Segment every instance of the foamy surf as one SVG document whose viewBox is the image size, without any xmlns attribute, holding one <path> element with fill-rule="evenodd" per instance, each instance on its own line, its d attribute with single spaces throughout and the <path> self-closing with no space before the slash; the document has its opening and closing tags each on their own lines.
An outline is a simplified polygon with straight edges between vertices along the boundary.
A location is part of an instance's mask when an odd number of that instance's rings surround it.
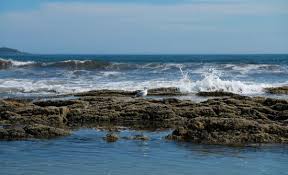
<svg viewBox="0 0 288 175">
<path fill-rule="evenodd" d="M 151 88 L 170 87 L 177 87 L 183 92 L 192 94 L 202 91 L 223 91 L 246 95 L 265 95 L 264 89 L 268 87 L 274 87 L 288 84 L 288 65 L 285 59 L 281 60 L 281 64 L 271 61 L 264 62 L 255 60 L 251 63 L 236 62 L 233 58 L 231 62 L 212 58 L 212 62 L 206 62 L 195 60 L 192 55 L 191 62 L 185 62 L 187 56 L 182 60 L 170 62 L 161 61 L 157 62 L 158 56 L 153 56 L 154 61 L 151 56 L 149 61 L 146 60 L 146 56 L 139 57 L 140 60 L 130 61 L 122 61 L 116 56 L 110 56 L 108 60 L 94 59 L 93 56 L 77 57 L 80 59 L 71 59 L 71 56 L 54 56 L 51 60 L 46 56 L 37 55 L 31 59 L 25 57 L 0 59 L 0 96 L 12 94 L 63 94 L 93 90 L 109 89 L 114 90 L 127 90 L 132 91 L 142 89 L 145 87 Z"/>
<path fill-rule="evenodd" d="M 154 88 L 167 87 L 178 87 L 182 92 L 187 93 L 196 93 L 202 91 L 223 91 L 235 93 L 240 94 L 264 94 L 264 88 L 271 87 L 274 85 L 260 83 L 258 84 L 246 82 L 231 80 L 224 80 L 213 70 L 203 75 L 203 79 L 193 81 L 189 76 L 188 72 L 184 72 L 180 67 L 181 77 L 175 81 L 153 80 L 141 81 L 143 82 L 134 81 L 102 82 L 82 80 L 74 81 L 56 80 L 52 79 L 48 80 L 32 81 L 34 80 L 12 79 L 0 80 L 0 93 L 16 93 L 14 92 L 22 93 L 52 93 L 61 94 L 78 92 L 82 92 L 92 90 L 110 89 L 111 90 L 125 90 L 132 91 L 145 88 L 144 87 Z M 115 76 L 119 75 L 119 72 L 102 72 L 104 77 Z"/>
<path fill-rule="evenodd" d="M 10 59 L 6 59 L 0 58 L 0 62 L 4 65 L 5 64 L 8 66 L 14 67 L 18 67 L 30 65 L 35 64 L 35 62 L 33 61 L 18 61 Z"/>
<path fill-rule="evenodd" d="M 200 80 L 193 81 L 189 78 L 188 73 L 184 73 L 181 68 L 180 70 L 182 73 L 183 78 L 179 81 L 180 87 L 179 87 L 182 91 L 187 92 L 194 92 L 209 91 L 207 92 L 214 91 L 222 91 L 235 93 L 240 94 L 260 94 L 264 93 L 264 88 L 270 87 L 274 86 L 270 84 L 259 83 L 245 82 L 234 80 L 226 80 L 222 79 L 220 73 L 213 69 L 207 70 L 209 71 L 205 73 L 201 76 L 204 77 Z"/>
</svg>

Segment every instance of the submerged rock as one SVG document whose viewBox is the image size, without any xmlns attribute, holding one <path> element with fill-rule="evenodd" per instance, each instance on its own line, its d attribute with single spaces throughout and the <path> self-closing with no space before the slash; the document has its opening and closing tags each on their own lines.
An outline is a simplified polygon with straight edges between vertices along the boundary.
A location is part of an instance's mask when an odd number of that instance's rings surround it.
<svg viewBox="0 0 288 175">
<path fill-rule="evenodd" d="M 119 136 L 113 133 L 110 133 L 105 136 L 107 137 L 102 138 L 108 142 L 116 142 L 119 138 Z"/>
<path fill-rule="evenodd" d="M 149 137 L 141 134 L 142 135 L 138 135 L 127 137 L 123 137 L 124 139 L 131 140 L 137 140 L 146 141 L 150 139 Z"/>
</svg>

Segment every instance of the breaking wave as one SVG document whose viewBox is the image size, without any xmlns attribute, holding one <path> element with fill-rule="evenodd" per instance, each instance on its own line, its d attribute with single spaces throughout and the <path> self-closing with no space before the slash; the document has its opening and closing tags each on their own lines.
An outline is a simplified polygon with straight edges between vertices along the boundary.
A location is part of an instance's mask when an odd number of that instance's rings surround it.
<svg viewBox="0 0 288 175">
<path fill-rule="evenodd" d="M 272 84 L 256 83 L 222 79 L 219 73 L 212 69 L 206 73 L 202 75 L 202 79 L 193 81 L 189 76 L 189 73 L 184 71 L 180 68 L 181 73 L 182 77 L 177 80 L 163 80 L 155 79 L 143 81 L 132 81 L 127 80 L 119 81 L 105 81 L 101 82 L 97 80 L 89 80 L 84 78 L 80 78 L 75 80 L 71 79 L 67 80 L 60 80 L 54 79 L 34 81 L 35 80 L 17 79 L 2 79 L 0 82 L 0 93 L 53 93 L 60 94 L 78 92 L 82 92 L 92 90 L 102 89 L 125 90 L 136 90 L 141 89 L 145 87 L 153 88 L 166 87 L 178 87 L 182 92 L 189 93 L 196 93 L 200 91 L 224 91 L 231 92 L 239 94 L 264 94 L 264 88 L 270 87 L 274 86 Z M 118 75 L 121 73 L 117 72 L 102 72 L 102 76 L 107 77 Z"/>
<path fill-rule="evenodd" d="M 243 75 L 251 73 L 283 73 L 288 74 L 288 65 L 263 64 L 229 64 L 193 63 L 131 63 L 122 63 L 112 62 L 93 60 L 70 60 L 51 62 L 24 61 L 0 58 L 0 69 L 19 68 L 28 68 L 35 67 L 46 68 L 54 68 L 74 70 L 107 70 L 111 71 L 128 70 L 133 70 L 137 69 L 150 70 L 157 72 L 173 71 L 177 71 L 181 67 L 189 70 L 193 73 L 197 73 L 202 74 L 206 72 L 213 65 L 214 69 L 218 70 L 222 70 L 239 73 L 239 74 Z"/>
<path fill-rule="evenodd" d="M 250 82 L 245 82 L 237 80 L 226 80 L 222 78 L 221 77 L 221 73 L 214 69 L 211 69 L 202 75 L 202 79 L 194 81 L 191 80 L 187 72 L 185 73 L 180 69 L 182 73 L 182 77 L 180 81 L 179 82 L 179 88 L 184 92 L 190 92 L 211 91 L 223 91 L 235 93 L 240 94 L 259 94 L 264 93 L 264 88 L 271 87 L 274 85 L 269 84 Z"/>
<path fill-rule="evenodd" d="M 46 67 L 50 68 L 55 67 L 55 68 L 74 69 L 89 69 L 106 68 L 112 65 L 110 64 L 112 63 L 102 61 L 86 60 L 69 60 L 53 62 L 45 62 L 25 61 L 18 61 L 10 59 L 1 59 L 0 57 L 0 69 L 16 68 L 18 67 L 22 68 L 39 67 Z"/>
<path fill-rule="evenodd" d="M 4 69 L 14 67 L 19 67 L 23 66 L 32 65 L 36 63 L 33 61 L 18 61 L 10 59 L 7 60 L 5 59 L 0 58 L 0 69 Z"/>
<path fill-rule="evenodd" d="M 287 85 L 288 65 L 272 64 L 235 64 L 196 63 L 159 63 L 149 62 L 139 63 L 109 62 L 93 60 L 70 60 L 50 62 L 28 61 L 21 61 L 9 59 L 0 59 L 0 69 L 8 69 L 8 71 L 3 71 L 3 77 L 0 77 L 0 94 L 17 93 L 21 93 L 25 94 L 34 93 L 45 94 L 43 93 L 61 94 L 102 89 L 125 90 L 137 90 L 146 87 L 150 88 L 169 87 L 178 87 L 182 92 L 195 93 L 202 91 L 225 91 L 240 94 L 264 94 L 264 88 L 278 86 Z M 264 80 L 257 81 L 258 76 Z M 279 78 L 275 82 L 274 77 Z M 36 67 L 38 69 L 28 69 Z M 266 77 L 270 79 L 266 82 Z M 25 68 L 19 70 L 16 68 Z"/>
</svg>

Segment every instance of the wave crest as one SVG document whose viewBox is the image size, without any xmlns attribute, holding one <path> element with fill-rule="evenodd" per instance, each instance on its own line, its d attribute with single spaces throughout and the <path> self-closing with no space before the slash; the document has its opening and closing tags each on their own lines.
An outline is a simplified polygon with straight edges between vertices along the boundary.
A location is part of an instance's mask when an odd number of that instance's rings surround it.
<svg viewBox="0 0 288 175">
<path fill-rule="evenodd" d="M 0 69 L 5 69 L 13 67 L 19 67 L 23 66 L 32 65 L 36 63 L 33 61 L 18 61 L 10 59 L 7 60 L 5 59 L 0 58 Z"/>
<path fill-rule="evenodd" d="M 184 92 L 193 92 L 209 91 L 207 92 L 216 91 L 222 91 L 235 93 L 240 94 L 256 94 L 263 93 L 263 89 L 269 87 L 273 86 L 269 84 L 265 84 L 261 83 L 257 84 L 254 82 L 252 83 L 239 81 L 237 80 L 227 80 L 221 79 L 221 77 L 222 73 L 214 69 L 210 69 L 205 73 L 201 76 L 203 77 L 201 80 L 193 81 L 190 78 L 187 72 L 183 72 L 181 68 L 180 67 L 181 74 L 182 72 L 182 77 L 179 82 L 179 88 Z"/>
<path fill-rule="evenodd" d="M 103 69 L 108 67 L 111 66 L 111 63 L 102 61 L 86 60 L 69 60 L 54 62 L 43 62 L 25 61 L 21 61 L 9 59 L 4 59 L 0 58 L 0 69 L 7 69 L 15 67 L 19 67 L 23 68 L 28 67 L 51 67 L 67 69 L 98 69 L 103 68 Z"/>
</svg>

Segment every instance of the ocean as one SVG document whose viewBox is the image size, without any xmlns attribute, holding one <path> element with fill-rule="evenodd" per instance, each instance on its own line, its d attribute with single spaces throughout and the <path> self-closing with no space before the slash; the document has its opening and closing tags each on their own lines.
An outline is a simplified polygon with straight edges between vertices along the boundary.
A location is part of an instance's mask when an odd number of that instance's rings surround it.
<svg viewBox="0 0 288 175">
<path fill-rule="evenodd" d="M 258 55 L 253 55 L 28 55 L 0 56 L 0 62 L 7 62 L 6 66 L 0 67 L 0 97 L 23 96 L 34 96 L 63 94 L 101 89 L 134 90 L 142 89 L 145 87 L 149 88 L 166 87 L 177 87 L 183 92 L 187 92 L 192 94 L 201 91 L 214 91 L 219 90 L 231 92 L 244 95 L 267 95 L 263 89 L 269 87 L 283 86 L 288 84 L 288 54 L 266 55 Z"/>
<path fill-rule="evenodd" d="M 265 88 L 288 85 L 288 55 L 281 55 L 276 55 L 46 55 L 0 56 L 0 98 L 17 97 L 31 97 L 52 96 L 99 89 L 136 90 L 146 87 L 150 89 L 160 87 L 177 87 L 183 92 L 187 92 L 191 100 L 197 100 L 194 94 L 200 91 L 210 91 L 221 90 L 249 96 L 271 96 L 278 98 L 288 99 L 288 95 L 270 95 L 265 92 Z M 136 174 L 143 175 L 147 174 L 168 175 L 186 174 L 209 175 L 239 175 L 244 174 L 267 175 L 273 174 L 282 175 L 288 175 L 288 145 L 269 144 L 253 145 L 242 147 L 234 147 L 214 145 L 202 145 L 185 142 L 168 141 L 163 137 L 169 134 L 172 130 L 160 131 L 146 131 L 122 130 L 117 134 L 122 137 L 143 134 L 151 138 L 145 141 L 121 139 L 117 142 L 109 143 L 102 139 L 108 132 L 91 128 L 76 130 L 69 136 L 46 140 L 36 139 L 21 141 L 0 141 L 0 174 L 11 175 L 38 175 L 61 174 L 78 175 L 119 175 L 123 174 L 132 175 Z"/>
<path fill-rule="evenodd" d="M 105 136 L 106 132 L 89 129 L 83 129 L 75 132 L 69 137 L 47 140 L 9 141 L 0 141 L 0 174 L 7 175 L 61 175 L 65 174 L 74 175 L 121 175 L 125 174 L 130 175 L 147 175 L 151 174 L 160 175 L 189 175 L 193 174 L 202 175 L 244 175 L 248 174 L 259 175 L 288 175 L 288 149 L 287 145 L 268 145 L 245 147 L 232 147 L 212 145 L 199 145 L 190 143 L 169 141 L 162 138 L 169 132 L 142 132 L 146 135 L 150 137 L 149 141 L 122 140 L 112 143 L 108 143 L 101 138 Z M 129 136 L 141 133 L 138 131 L 123 130 L 118 134 L 122 136 Z"/>
</svg>

